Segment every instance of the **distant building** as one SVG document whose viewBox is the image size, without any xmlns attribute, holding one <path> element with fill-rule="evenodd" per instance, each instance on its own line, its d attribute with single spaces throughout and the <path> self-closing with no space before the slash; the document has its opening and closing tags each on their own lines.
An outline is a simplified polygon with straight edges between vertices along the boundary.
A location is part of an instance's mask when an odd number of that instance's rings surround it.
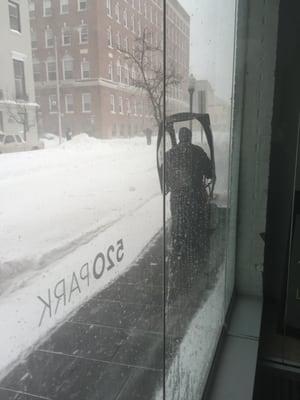
<svg viewBox="0 0 300 400">
<path fill-rule="evenodd" d="M 0 83 L 0 131 L 7 133 L 21 133 L 26 141 L 34 144 L 38 141 L 37 130 L 37 110 L 38 106 L 35 102 L 35 97 L 31 48 L 30 27 L 28 15 L 28 5 L 26 1 L 20 0 L 1 0 L 0 5 L 0 35 L 2 39 L 0 49 L 0 62 L 1 66 Z"/>
<path fill-rule="evenodd" d="M 35 84 L 37 101 L 41 106 L 43 131 L 58 133 L 58 126 L 56 88 L 55 39 L 57 40 L 61 105 L 63 133 L 70 128 L 74 134 L 85 132 L 97 137 L 130 136 L 141 133 L 145 128 L 154 126 L 154 119 L 147 99 L 131 83 L 137 73 L 134 67 L 127 63 L 118 48 L 132 49 L 136 37 L 141 35 L 145 27 L 151 32 L 150 40 L 153 45 L 159 44 L 163 36 L 163 12 L 160 0 L 29 0 Z M 168 0 L 167 15 L 167 57 L 167 61 L 174 65 L 176 71 L 182 78 L 181 84 L 168 93 L 167 109 L 171 112 L 180 111 L 185 107 L 188 101 L 187 84 L 189 68 L 189 50 L 190 20 L 188 15 L 177 0 Z M 155 58 L 152 62 L 158 62 Z"/>
<path fill-rule="evenodd" d="M 219 97 L 215 95 L 213 88 L 207 80 L 197 80 L 196 82 L 194 95 L 193 106 L 193 111 L 200 113 L 209 113 L 210 117 L 211 123 L 213 130 L 224 131 L 229 131 L 230 127 L 231 113 L 231 105 L 224 100 Z"/>
</svg>

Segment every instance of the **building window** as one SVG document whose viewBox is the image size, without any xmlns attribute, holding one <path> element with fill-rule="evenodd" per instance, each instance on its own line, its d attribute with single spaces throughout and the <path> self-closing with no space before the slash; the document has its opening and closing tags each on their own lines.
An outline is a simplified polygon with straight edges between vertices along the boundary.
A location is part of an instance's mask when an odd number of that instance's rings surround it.
<svg viewBox="0 0 300 400">
<path fill-rule="evenodd" d="M 9 15 L 10 25 L 10 29 L 20 32 L 21 32 L 20 13 L 20 5 L 12 1 L 10 1 L 8 2 L 9 8 Z"/>
<path fill-rule="evenodd" d="M 53 15 L 52 14 L 52 4 L 51 0 L 43 0 L 43 14 L 45 17 Z"/>
<path fill-rule="evenodd" d="M 112 93 L 110 96 L 110 105 L 111 113 L 115 113 L 115 97 Z"/>
<path fill-rule="evenodd" d="M 13 61 L 14 71 L 15 87 L 16 91 L 16 99 L 21 99 L 25 100 L 26 98 L 26 91 L 25 78 L 24 65 L 24 61 L 14 59 Z"/>
<path fill-rule="evenodd" d="M 91 112 L 91 94 L 89 93 L 83 93 L 82 96 L 82 111 L 85 112 Z"/>
<path fill-rule="evenodd" d="M 54 93 L 54 95 L 50 95 L 49 98 L 49 112 L 52 113 L 57 113 L 58 111 L 57 97 Z"/>
<path fill-rule="evenodd" d="M 128 19 L 127 10 L 125 9 L 123 13 L 123 23 L 125 28 L 128 28 Z"/>
<path fill-rule="evenodd" d="M 78 0 L 78 11 L 86 11 L 87 9 L 87 0 Z"/>
<path fill-rule="evenodd" d="M 129 47 L 128 44 L 128 39 L 126 36 L 124 39 L 124 50 L 128 52 Z"/>
<path fill-rule="evenodd" d="M 141 13 L 141 0 L 137 0 L 138 2 L 138 12 Z"/>
<path fill-rule="evenodd" d="M 117 70 L 116 68 L 117 72 L 117 81 L 121 83 L 121 77 L 122 79 L 121 74 L 121 67 L 120 60 L 118 60 L 117 63 Z"/>
<path fill-rule="evenodd" d="M 108 79 L 112 81 L 113 81 L 113 66 L 111 61 L 108 65 Z"/>
<path fill-rule="evenodd" d="M 65 46 L 70 46 L 71 44 L 71 37 L 72 39 L 71 29 L 69 27 L 65 26 L 62 29 L 62 45 Z"/>
<path fill-rule="evenodd" d="M 131 17 L 131 29 L 134 34 L 135 32 L 135 18 L 133 14 Z"/>
<path fill-rule="evenodd" d="M 115 13 L 117 22 L 120 23 L 120 8 L 119 3 L 116 3 L 115 8 Z"/>
<path fill-rule="evenodd" d="M 31 43 L 32 49 L 37 49 L 37 34 L 35 30 L 33 29 L 31 29 Z"/>
<path fill-rule="evenodd" d="M 107 15 L 110 17 L 112 17 L 111 8 L 111 0 L 106 0 L 106 5 Z"/>
<path fill-rule="evenodd" d="M 84 60 L 83 60 L 81 64 L 81 78 L 84 79 L 89 79 L 90 77 L 90 63 L 88 61 Z"/>
<path fill-rule="evenodd" d="M 150 8 L 150 22 L 153 23 L 153 9 L 151 5 Z"/>
<path fill-rule="evenodd" d="M 79 32 L 80 40 L 80 44 L 84 44 L 88 43 L 88 29 L 87 25 L 81 25 Z"/>
<path fill-rule="evenodd" d="M 133 104 L 134 115 L 136 116 L 137 114 L 137 103 L 136 99 L 134 99 Z"/>
<path fill-rule="evenodd" d="M 50 48 L 54 47 L 54 36 L 53 31 L 52 29 L 48 27 L 45 32 L 45 36 L 46 48 Z"/>
<path fill-rule="evenodd" d="M 74 111 L 74 102 L 73 95 L 71 94 L 66 94 L 65 97 L 65 112 L 68 113 L 73 113 Z"/>
<path fill-rule="evenodd" d="M 119 100 L 119 113 L 122 114 L 123 114 L 123 99 L 120 95 Z"/>
<path fill-rule="evenodd" d="M 38 82 L 39 81 L 41 80 L 41 76 L 40 63 L 37 61 L 33 63 L 33 69 L 34 77 L 34 81 Z"/>
<path fill-rule="evenodd" d="M 55 81 L 57 78 L 56 68 L 56 64 L 55 61 L 48 61 L 46 65 L 47 65 L 47 80 L 50 81 Z"/>
<path fill-rule="evenodd" d="M 131 106 L 130 101 L 127 97 L 126 100 L 126 111 L 129 116 L 131 113 Z"/>
<path fill-rule="evenodd" d="M 73 79 L 73 60 L 71 59 L 67 59 L 63 60 L 63 76 L 64 80 L 65 80 Z"/>
<path fill-rule="evenodd" d="M 124 80 L 125 84 L 129 85 L 129 70 L 128 65 L 125 65 L 124 70 Z"/>
<path fill-rule="evenodd" d="M 117 49 L 120 49 L 121 47 L 121 39 L 120 32 L 117 32 L 116 37 L 116 43 Z"/>
<path fill-rule="evenodd" d="M 60 13 L 63 14 L 68 14 L 69 12 L 69 0 L 60 0 Z"/>
<path fill-rule="evenodd" d="M 131 81 L 132 85 L 134 85 L 136 80 L 136 73 L 135 68 L 136 67 L 132 66 L 131 73 Z"/>
<path fill-rule="evenodd" d="M 35 0 L 29 0 L 29 14 L 30 18 L 35 18 Z"/>
<path fill-rule="evenodd" d="M 144 6 L 144 16 L 146 20 L 147 18 L 147 5 L 145 1 Z"/>
<path fill-rule="evenodd" d="M 107 35 L 108 47 L 112 48 L 113 47 L 112 38 L 112 30 L 110 25 L 107 29 Z"/>
<path fill-rule="evenodd" d="M 141 37 L 142 34 L 141 29 L 141 22 L 142 21 L 138 20 L 137 27 L 137 32 L 139 37 Z"/>
</svg>

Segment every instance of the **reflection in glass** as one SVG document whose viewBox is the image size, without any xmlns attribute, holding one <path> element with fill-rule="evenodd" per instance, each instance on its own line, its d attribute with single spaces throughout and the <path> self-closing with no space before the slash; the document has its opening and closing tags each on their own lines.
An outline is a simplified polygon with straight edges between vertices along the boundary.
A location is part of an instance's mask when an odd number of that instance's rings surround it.
<svg viewBox="0 0 300 400">
<path fill-rule="evenodd" d="M 171 67 L 183 49 L 187 49 L 178 72 L 178 87 L 166 89 L 165 156 L 163 162 L 158 156 L 158 165 L 166 202 L 166 305 L 166 376 L 166 399 L 192 399 L 201 398 L 209 369 L 226 313 L 225 298 L 226 276 L 226 252 L 229 246 L 227 235 L 229 210 L 229 191 L 228 181 L 230 153 L 230 126 L 233 66 L 235 2 L 230 0 L 226 5 L 216 1 L 204 1 L 183 0 L 179 2 L 167 2 L 166 51 L 167 69 Z M 178 21 L 175 28 L 172 21 Z M 158 147 L 158 154 L 162 152 Z"/>
</svg>

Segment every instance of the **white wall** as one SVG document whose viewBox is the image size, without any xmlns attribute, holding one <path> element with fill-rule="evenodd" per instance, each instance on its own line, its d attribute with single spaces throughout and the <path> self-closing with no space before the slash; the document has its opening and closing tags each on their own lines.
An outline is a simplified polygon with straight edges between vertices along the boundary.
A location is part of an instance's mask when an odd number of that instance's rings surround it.
<svg viewBox="0 0 300 400">
<path fill-rule="evenodd" d="M 8 6 L 8 0 L 1 0 L 0 5 L 0 36 L 2 39 L 0 49 L 0 88 L 3 92 L 4 100 L 0 102 L 0 110 L 2 110 L 4 115 L 4 130 L 7 132 L 12 132 L 16 130 L 22 131 L 22 126 L 12 122 L 8 117 L 7 105 L 6 100 L 11 101 L 15 99 L 15 88 L 13 64 L 13 58 L 22 59 L 24 63 L 26 88 L 26 92 L 28 96 L 28 103 L 35 103 L 35 97 L 32 60 L 30 26 L 28 5 L 27 0 L 13 0 L 20 5 L 21 27 L 21 33 L 14 31 L 10 29 Z M 36 107 L 32 105 L 27 105 L 30 123 L 35 122 Z M 37 134 L 37 128 L 32 127 L 29 137 L 31 141 L 36 140 Z"/>
</svg>

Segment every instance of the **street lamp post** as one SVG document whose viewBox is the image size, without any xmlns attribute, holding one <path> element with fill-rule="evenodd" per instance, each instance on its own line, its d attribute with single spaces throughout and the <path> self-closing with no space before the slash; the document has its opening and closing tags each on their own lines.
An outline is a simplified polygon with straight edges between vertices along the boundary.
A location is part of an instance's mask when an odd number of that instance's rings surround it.
<svg viewBox="0 0 300 400">
<path fill-rule="evenodd" d="M 56 72 L 56 92 L 57 102 L 58 120 L 59 140 L 60 145 L 62 142 L 62 120 L 61 107 L 60 94 L 59 75 L 58 53 L 57 46 L 57 40 L 56 35 L 54 39 L 55 52 Z"/>
<path fill-rule="evenodd" d="M 195 89 L 196 81 L 195 77 L 191 73 L 189 80 L 189 85 L 188 89 L 190 98 L 190 111 L 192 114 L 193 110 L 193 98 Z M 194 121 L 190 120 L 190 130 L 192 131 L 193 122 Z"/>
</svg>

